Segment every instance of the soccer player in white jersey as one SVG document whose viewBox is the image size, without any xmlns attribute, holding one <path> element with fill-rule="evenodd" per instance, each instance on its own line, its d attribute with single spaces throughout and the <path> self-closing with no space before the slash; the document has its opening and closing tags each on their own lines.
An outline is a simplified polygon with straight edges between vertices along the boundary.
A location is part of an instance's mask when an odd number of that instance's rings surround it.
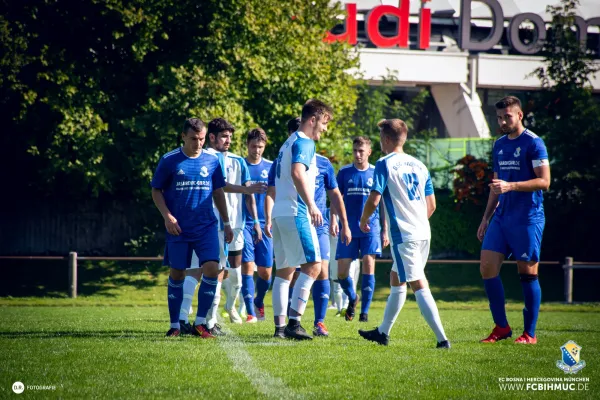
<svg viewBox="0 0 600 400">
<path fill-rule="evenodd" d="M 319 140 L 333 114 L 331 108 L 320 100 L 311 99 L 303 105 L 299 130 L 291 135 L 281 147 L 277 160 L 275 183 L 276 195 L 272 213 L 273 244 L 277 271 L 273 288 L 274 314 L 277 319 L 276 327 L 283 336 L 299 340 L 312 339 L 300 324 L 300 320 L 305 310 L 313 283 L 320 273 L 321 257 L 318 239 L 315 227 L 322 225 L 323 217 L 314 199 L 317 170 L 315 146 L 315 140 Z M 287 297 L 287 291 L 297 265 L 301 265 L 301 272 L 293 291 L 288 325 L 285 326 L 286 304 L 275 300 Z"/>
<path fill-rule="evenodd" d="M 366 339 L 384 345 L 388 344 L 390 331 L 406 299 L 406 282 L 410 283 L 422 315 L 435 334 L 438 348 L 450 348 L 450 344 L 443 329 L 439 313 L 424 273 L 424 268 L 428 258 L 431 234 L 428 220 L 435 210 L 435 198 L 429 172 L 423 163 L 402 151 L 407 138 L 407 125 L 399 118 L 379 121 L 381 150 L 387 155 L 376 162 L 374 177 L 374 186 L 365 205 L 360 221 L 361 230 L 367 234 L 370 229 L 369 222 L 383 196 L 385 206 L 394 263 L 390 277 L 391 291 L 385 309 L 383 322 L 379 327 L 368 331 L 359 330 L 359 334 Z"/>
</svg>

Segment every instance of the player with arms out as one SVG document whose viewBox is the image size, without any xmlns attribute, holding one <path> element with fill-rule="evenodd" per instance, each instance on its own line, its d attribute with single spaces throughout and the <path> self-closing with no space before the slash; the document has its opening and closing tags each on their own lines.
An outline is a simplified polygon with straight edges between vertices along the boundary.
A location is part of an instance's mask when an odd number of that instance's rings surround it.
<svg viewBox="0 0 600 400">
<path fill-rule="evenodd" d="M 245 242 L 242 257 L 242 295 L 245 303 L 248 316 L 245 322 L 254 323 L 258 320 L 264 320 L 264 298 L 270 286 L 271 280 L 271 271 L 273 264 L 273 254 L 272 239 L 262 234 L 260 241 L 256 231 L 256 225 L 263 232 L 265 222 L 264 209 L 265 194 L 255 194 L 256 206 L 256 211 L 248 209 L 249 202 L 245 202 L 246 206 L 245 210 L 246 222 L 244 233 Z M 262 157 L 267 143 L 267 136 L 264 130 L 260 128 L 256 128 L 249 131 L 246 140 L 248 151 L 246 162 L 248 166 L 251 184 L 261 183 L 266 185 L 268 181 L 268 175 L 273 162 Z M 255 268 L 257 266 L 258 278 L 256 288 L 256 297 L 253 277 Z M 258 219 L 252 219 L 255 212 Z M 255 310 L 255 305 L 258 312 L 258 319 Z"/>
<path fill-rule="evenodd" d="M 436 202 L 429 172 L 423 163 L 402 151 L 407 138 L 407 126 L 401 119 L 387 119 L 379 122 L 381 149 L 386 155 L 376 162 L 374 177 L 374 185 L 365 205 L 360 221 L 361 230 L 366 233 L 370 231 L 370 218 L 383 196 L 388 224 L 394 262 L 390 276 L 391 291 L 387 301 L 382 324 L 377 328 L 367 331 L 359 330 L 359 334 L 366 339 L 384 345 L 388 344 L 390 331 L 406 299 L 406 282 L 410 283 L 422 315 L 436 336 L 438 348 L 450 348 L 450 344 L 445 334 L 436 304 L 430 290 L 424 271 L 429 253 L 431 233 L 428 218 L 435 212 Z"/>
<path fill-rule="evenodd" d="M 506 318 L 504 289 L 499 274 L 503 260 L 512 253 L 516 259 L 525 301 L 523 312 L 524 322 L 524 333 L 514 341 L 520 344 L 537 344 L 535 332 L 541 300 L 541 291 L 538 279 L 538 267 L 542 237 L 545 221 L 543 202 L 543 191 L 548 190 L 551 178 L 547 151 L 543 140 L 522 125 L 523 113 L 519 99 L 513 96 L 509 96 L 502 99 L 495 104 L 498 123 L 504 135 L 495 142 L 493 149 L 493 164 L 494 178 L 490 186 L 490 193 L 486 209 L 477 233 L 478 238 L 482 243 L 480 270 L 495 326 L 491 334 L 480 342 L 492 343 L 511 337 L 513 333 Z"/>
<path fill-rule="evenodd" d="M 179 318 L 183 295 L 185 271 L 190 265 L 193 250 L 199 255 L 199 263 L 203 268 L 204 273 L 198 294 L 198 304 L 193 333 L 203 338 L 210 338 L 214 337 L 206 325 L 206 317 L 215 296 L 219 272 L 218 222 L 213 211 L 213 200 L 224 223 L 224 237 L 226 242 L 231 242 L 233 234 L 229 221 L 224 191 L 225 181 L 218 158 L 214 155 L 202 150 L 206 135 L 206 127 L 200 119 L 192 118 L 185 121 L 181 137 L 184 143 L 183 147 L 174 150 L 162 156 L 151 183 L 153 200 L 164 219 L 167 230 L 164 263 L 170 266 L 170 275 L 168 281 L 168 304 L 171 326 L 166 336 L 179 336 L 181 332 Z"/>
<path fill-rule="evenodd" d="M 371 191 L 374 183 L 374 166 L 369 163 L 369 157 L 372 151 L 370 138 L 361 135 L 353 140 L 353 163 L 340 169 L 337 176 L 337 180 L 348 214 L 353 240 L 348 246 L 339 240 L 335 256 L 338 263 L 338 281 L 344 292 L 348 297 L 348 304 L 345 315 L 347 321 L 353 320 L 355 315 L 355 309 L 358 297 L 354 289 L 354 283 L 350 273 L 351 263 L 360 256 L 362 260 L 361 312 L 359 318 L 359 322 L 367 322 L 370 306 L 375 288 L 375 258 L 382 253 L 382 238 L 380 224 L 380 209 L 384 215 L 383 208 L 378 206 L 371 217 L 370 222 L 370 229 L 368 233 L 362 232 L 359 225 L 364 206 Z M 389 244 L 386 222 L 383 222 L 383 248 Z"/>
</svg>

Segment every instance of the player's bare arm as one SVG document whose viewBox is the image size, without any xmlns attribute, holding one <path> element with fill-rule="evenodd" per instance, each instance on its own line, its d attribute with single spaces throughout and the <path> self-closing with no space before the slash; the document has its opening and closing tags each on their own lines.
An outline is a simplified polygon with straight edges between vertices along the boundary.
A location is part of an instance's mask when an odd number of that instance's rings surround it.
<svg viewBox="0 0 600 400">
<path fill-rule="evenodd" d="M 432 216 L 436 209 L 436 199 L 434 194 L 433 194 L 426 196 L 427 213 L 428 219 Z"/>
<path fill-rule="evenodd" d="M 550 168 L 548 164 L 534 168 L 534 171 L 536 178 L 526 181 L 518 182 L 508 182 L 501 180 L 495 178 L 490 186 L 493 192 L 499 195 L 510 191 L 529 192 L 534 192 L 540 190 L 546 191 L 549 189 L 551 176 L 550 172 Z"/>
<path fill-rule="evenodd" d="M 165 222 L 165 226 L 169 234 L 177 236 L 182 232 L 177 220 L 171 213 L 166 204 L 162 190 L 154 188 L 152 188 L 152 198 L 155 205 L 163 217 Z"/>
<path fill-rule="evenodd" d="M 381 201 L 380 206 L 381 228 L 382 232 L 381 236 L 382 240 L 382 247 L 385 248 L 389 246 L 390 242 L 388 232 L 388 226 L 386 216 L 385 203 Z"/>
<path fill-rule="evenodd" d="M 231 227 L 229 223 L 229 217 L 227 211 L 227 205 L 225 196 L 223 188 L 218 189 L 213 191 L 212 197 L 215 204 L 219 212 L 221 218 L 224 224 L 225 242 L 230 244 L 233 239 L 233 232 Z"/>
<path fill-rule="evenodd" d="M 477 231 L 477 237 L 479 241 L 483 241 L 486 232 L 493 214 L 497 207 L 499 202 L 499 194 L 494 193 L 491 189 L 490 192 L 487 203 L 485 212 L 479 227 Z M 498 175 L 495 171 L 494 176 L 494 180 L 497 180 Z M 490 184 L 490 190 L 491 188 L 491 184 Z"/>
<path fill-rule="evenodd" d="M 342 243 L 349 245 L 352 239 L 352 234 L 348 222 L 345 206 L 342 195 L 338 188 L 327 191 L 331 204 L 331 208 L 335 210 L 335 214 L 339 216 L 341 227 L 342 228 L 340 233 L 341 237 Z M 334 217 L 329 220 L 331 225 L 334 220 L 337 228 L 337 221 Z"/>
<path fill-rule="evenodd" d="M 314 226 L 321 226 L 323 223 L 323 217 L 314 200 L 314 195 L 312 195 L 308 189 L 308 185 L 306 173 L 306 166 L 301 163 L 293 163 L 292 165 L 291 174 L 294 184 L 298 193 L 307 206 L 311 221 Z"/>
<path fill-rule="evenodd" d="M 267 190 L 264 204 L 265 224 L 264 230 L 267 237 L 272 238 L 272 230 L 271 232 L 272 224 L 272 211 L 274 204 L 276 196 L 276 190 L 275 186 L 269 186 Z"/>
<path fill-rule="evenodd" d="M 381 198 L 381 194 L 375 191 L 371 191 L 371 192 L 364 206 L 363 212 L 361 216 L 360 223 L 360 227 L 361 231 L 365 233 L 369 233 L 371 229 L 369 225 L 369 220 L 372 215 L 375 211 L 380 202 Z"/>
<path fill-rule="evenodd" d="M 247 194 L 245 198 L 245 202 L 247 207 L 250 212 L 254 222 L 253 227 L 255 234 L 255 243 L 256 243 L 262 240 L 262 232 L 258 218 L 258 214 L 254 194 Z M 250 186 L 250 182 L 246 182 L 245 186 L 248 187 Z"/>
<path fill-rule="evenodd" d="M 248 195 L 258 194 L 262 194 L 266 192 L 267 188 L 266 184 L 263 182 L 259 182 L 245 186 L 226 183 L 226 186 L 223 188 L 224 192 L 231 193 L 243 194 Z"/>
</svg>

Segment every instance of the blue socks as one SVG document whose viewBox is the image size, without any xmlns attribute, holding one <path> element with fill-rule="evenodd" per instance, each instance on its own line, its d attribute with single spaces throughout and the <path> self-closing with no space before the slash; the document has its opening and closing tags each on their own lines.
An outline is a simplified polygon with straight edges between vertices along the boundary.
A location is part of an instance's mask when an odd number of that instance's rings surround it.
<svg viewBox="0 0 600 400">
<path fill-rule="evenodd" d="M 246 308 L 247 314 L 252 316 L 256 316 L 254 306 L 254 298 L 255 290 L 253 276 L 251 275 L 242 275 L 242 286 L 241 290 L 242 294 Z"/>
<path fill-rule="evenodd" d="M 263 308 L 264 306 L 264 298 L 269 289 L 269 288 L 271 284 L 271 278 L 267 281 L 259 277 L 257 280 L 256 287 L 256 297 L 254 301 L 254 305 L 259 308 Z"/>
<path fill-rule="evenodd" d="M 375 276 L 372 274 L 362 274 L 362 285 L 361 292 L 362 296 L 361 305 L 361 313 L 368 314 L 372 300 L 374 292 L 375 286 Z"/>
<path fill-rule="evenodd" d="M 204 324 L 208 311 L 212 307 L 214 298 L 216 294 L 218 279 L 217 277 L 213 278 L 208 277 L 204 275 L 201 282 L 198 292 L 198 304 L 196 318 L 196 325 Z"/>
<path fill-rule="evenodd" d="M 486 293 L 489 300 L 489 304 L 493 319 L 496 325 L 504 328 L 504 327 L 508 326 L 505 307 L 505 296 L 502 282 L 499 276 L 492 278 L 483 280 Z"/>
<path fill-rule="evenodd" d="M 169 275 L 168 282 L 168 305 L 171 327 L 172 328 L 180 329 L 179 322 L 179 315 L 183 298 L 183 290 L 184 280 L 174 280 Z"/>
<path fill-rule="evenodd" d="M 520 274 L 521 282 L 523 291 L 525 307 L 523 310 L 524 324 L 524 330 L 530 337 L 535 337 L 535 332 L 541 301 L 541 289 L 539 283 L 538 276 L 529 274 Z"/>
<path fill-rule="evenodd" d="M 350 302 L 355 302 L 356 300 L 356 293 L 354 289 L 352 280 L 349 276 L 343 279 L 339 279 L 339 283 L 341 286 L 344 292 L 348 297 Z"/>
<path fill-rule="evenodd" d="M 329 279 L 325 279 L 323 280 L 317 280 L 313 283 L 312 290 L 312 296 L 314 304 L 315 320 L 315 325 L 319 322 L 323 322 L 325 318 L 326 313 L 330 295 L 331 288 Z"/>
</svg>

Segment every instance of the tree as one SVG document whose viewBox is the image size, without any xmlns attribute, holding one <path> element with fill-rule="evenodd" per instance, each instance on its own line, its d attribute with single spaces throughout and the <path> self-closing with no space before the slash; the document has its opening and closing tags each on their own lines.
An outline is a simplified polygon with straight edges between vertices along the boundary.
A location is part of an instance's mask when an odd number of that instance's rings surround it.
<svg viewBox="0 0 600 400">
<path fill-rule="evenodd" d="M 9 135 L 3 137 L 3 162 L 10 166 L 18 158 L 28 169 L 30 191 L 78 199 L 101 195 L 147 201 L 148 183 L 160 155 L 177 145 L 180 128 L 185 117 L 198 116 L 206 120 L 219 116 L 229 119 L 237 129 L 233 150 L 241 153 L 244 132 L 258 124 L 266 129 L 274 146 L 286 137 L 285 121 L 299 114 L 303 102 L 312 97 L 318 97 L 333 104 L 337 116 L 352 115 L 357 101 L 353 78 L 345 72 L 357 66 L 350 46 L 342 43 L 328 44 L 323 42 L 324 34 L 338 22 L 339 6 L 332 7 L 327 0 L 304 1 L 246 0 L 219 1 L 89 0 L 85 2 L 76 1 L 40 0 L 28 2 L 4 2 L 0 15 L 0 105 L 3 109 L 1 123 Z M 345 132 L 332 125 L 329 139 L 339 141 Z M 273 145 L 268 154 L 274 156 Z"/>
<path fill-rule="evenodd" d="M 582 247 L 586 244 L 580 237 L 588 235 L 595 236 L 595 228 L 600 221 L 600 120 L 600 104 L 592 95 L 590 77 L 599 71 L 593 63 L 593 55 L 579 41 L 575 27 L 574 12 L 579 0 L 563 0 L 560 5 L 547 7 L 548 12 L 552 15 L 552 29 L 542 50 L 545 57 L 544 65 L 534 72 L 542 80 L 544 89 L 539 93 L 531 107 L 532 111 L 527 117 L 526 124 L 544 139 L 548 149 L 552 174 L 551 186 L 547 198 L 548 225 L 546 243 L 553 243 L 547 249 L 556 256 L 572 255 L 583 257 L 598 257 Z"/>
</svg>

